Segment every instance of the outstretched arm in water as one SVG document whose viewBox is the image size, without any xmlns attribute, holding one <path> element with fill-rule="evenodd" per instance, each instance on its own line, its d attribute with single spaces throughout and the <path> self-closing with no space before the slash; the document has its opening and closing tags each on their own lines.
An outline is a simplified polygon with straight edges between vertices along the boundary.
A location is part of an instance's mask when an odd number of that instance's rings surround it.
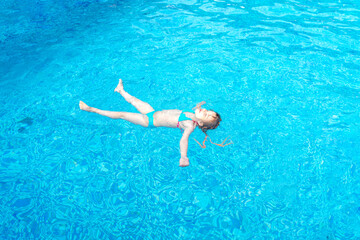
<svg viewBox="0 0 360 240">
<path fill-rule="evenodd" d="M 180 149 L 181 157 L 180 161 L 179 166 L 184 167 L 185 167 L 189 165 L 189 160 L 187 156 L 188 144 L 188 140 L 190 135 L 194 130 L 196 126 L 193 126 L 191 125 L 184 128 L 185 129 L 182 137 L 180 141 Z"/>
</svg>

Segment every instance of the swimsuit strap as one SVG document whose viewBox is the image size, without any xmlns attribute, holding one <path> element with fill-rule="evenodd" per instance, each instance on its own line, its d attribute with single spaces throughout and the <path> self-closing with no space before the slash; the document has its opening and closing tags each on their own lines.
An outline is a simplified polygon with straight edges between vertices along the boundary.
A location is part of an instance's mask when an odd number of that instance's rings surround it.
<svg viewBox="0 0 360 240">
<path fill-rule="evenodd" d="M 197 122 L 193 120 L 192 119 L 187 117 L 185 114 L 185 112 L 187 112 L 195 114 L 195 111 L 194 111 L 190 109 L 184 109 L 181 113 L 178 120 L 177 127 L 177 128 L 181 129 L 182 132 L 184 130 L 180 128 L 180 123 L 181 121 L 190 120 L 197 124 Z"/>
<path fill-rule="evenodd" d="M 184 121 L 187 120 L 192 120 L 192 119 L 186 116 L 185 113 L 186 112 L 192 113 L 194 114 L 196 113 L 192 110 L 190 109 L 186 109 L 182 111 L 179 117 L 178 122 Z"/>
<path fill-rule="evenodd" d="M 180 124 L 179 126 L 180 122 L 177 123 L 177 129 L 178 127 L 181 131 L 181 132 L 185 131 L 181 128 L 180 129 Z M 197 125 L 198 125 L 197 122 L 192 120 L 194 124 L 195 123 Z"/>
</svg>

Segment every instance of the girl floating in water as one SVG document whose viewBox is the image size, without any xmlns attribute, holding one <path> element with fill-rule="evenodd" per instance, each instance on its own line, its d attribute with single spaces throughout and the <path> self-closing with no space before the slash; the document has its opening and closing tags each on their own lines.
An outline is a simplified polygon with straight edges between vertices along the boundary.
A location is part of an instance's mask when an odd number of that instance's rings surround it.
<svg viewBox="0 0 360 240">
<path fill-rule="evenodd" d="M 122 81 L 120 78 L 118 85 L 114 91 L 120 93 L 126 101 L 133 105 L 141 114 L 137 113 L 123 112 L 117 112 L 101 110 L 87 105 L 81 101 L 79 102 L 80 109 L 89 112 L 93 112 L 114 119 L 123 119 L 132 123 L 146 127 L 160 127 L 179 128 L 183 130 L 183 135 L 180 141 L 180 151 L 181 155 L 180 162 L 180 167 L 185 167 L 189 165 L 189 160 L 187 156 L 188 144 L 188 140 L 191 133 L 198 127 L 204 132 L 206 136 L 202 146 L 198 141 L 198 143 L 202 148 L 206 148 L 205 143 L 207 136 L 206 130 L 208 130 L 217 128 L 220 124 L 221 118 L 219 114 L 215 112 L 201 108 L 201 106 L 206 102 L 201 102 L 191 110 L 169 110 L 155 111 L 149 104 L 138 99 L 130 95 L 124 90 Z M 215 144 L 221 146 L 225 146 L 232 143 L 230 143 L 223 145 L 226 140 L 221 144 Z"/>
</svg>

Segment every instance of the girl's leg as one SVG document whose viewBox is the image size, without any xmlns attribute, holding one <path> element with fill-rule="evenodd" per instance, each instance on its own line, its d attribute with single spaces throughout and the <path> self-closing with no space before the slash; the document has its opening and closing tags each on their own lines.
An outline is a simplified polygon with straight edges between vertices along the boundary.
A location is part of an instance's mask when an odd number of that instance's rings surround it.
<svg viewBox="0 0 360 240">
<path fill-rule="evenodd" d="M 91 107 L 85 104 L 84 102 L 80 101 L 79 105 L 81 110 L 83 110 L 89 112 L 93 112 L 101 115 L 104 116 L 115 119 L 122 119 L 130 122 L 134 124 L 144 126 L 142 127 L 147 127 L 149 123 L 148 121 L 148 117 L 145 115 L 137 113 L 121 112 L 106 111 Z"/>
<path fill-rule="evenodd" d="M 134 106 L 140 113 L 145 114 L 146 114 L 155 110 L 149 105 L 149 104 L 138 99 L 134 97 L 129 94 L 124 90 L 122 81 L 120 78 L 119 81 L 118 85 L 115 89 L 114 91 L 119 93 L 123 96 L 125 100 Z"/>
</svg>

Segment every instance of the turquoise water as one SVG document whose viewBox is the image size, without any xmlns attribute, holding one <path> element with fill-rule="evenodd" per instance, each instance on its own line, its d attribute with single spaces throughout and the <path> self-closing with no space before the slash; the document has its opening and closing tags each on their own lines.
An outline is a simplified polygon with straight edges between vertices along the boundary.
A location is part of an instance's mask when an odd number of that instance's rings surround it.
<svg viewBox="0 0 360 240">
<path fill-rule="evenodd" d="M 360 139 L 360 70 L 360 5 L 358 1 L 280 1 L 202 0 L 157 1 L 73 0 L 55 1 L 5 0 L 0 3 L 0 157 L 0 239 L 360 239 Z M 208 132 L 214 142 L 220 142 L 229 135 L 235 144 L 222 148 L 208 144 L 208 148 L 202 150 L 191 137 L 203 140 L 203 134 L 199 129 L 191 136 L 189 147 L 190 167 L 178 168 L 181 132 L 177 129 L 150 129 L 80 111 L 77 106 L 80 99 L 92 106 L 107 110 L 136 112 L 134 108 L 113 91 L 119 78 L 123 78 L 126 91 L 151 104 L 156 109 L 190 108 L 200 101 L 207 101 L 206 107 L 219 111 L 223 120 L 218 129 Z"/>
</svg>

